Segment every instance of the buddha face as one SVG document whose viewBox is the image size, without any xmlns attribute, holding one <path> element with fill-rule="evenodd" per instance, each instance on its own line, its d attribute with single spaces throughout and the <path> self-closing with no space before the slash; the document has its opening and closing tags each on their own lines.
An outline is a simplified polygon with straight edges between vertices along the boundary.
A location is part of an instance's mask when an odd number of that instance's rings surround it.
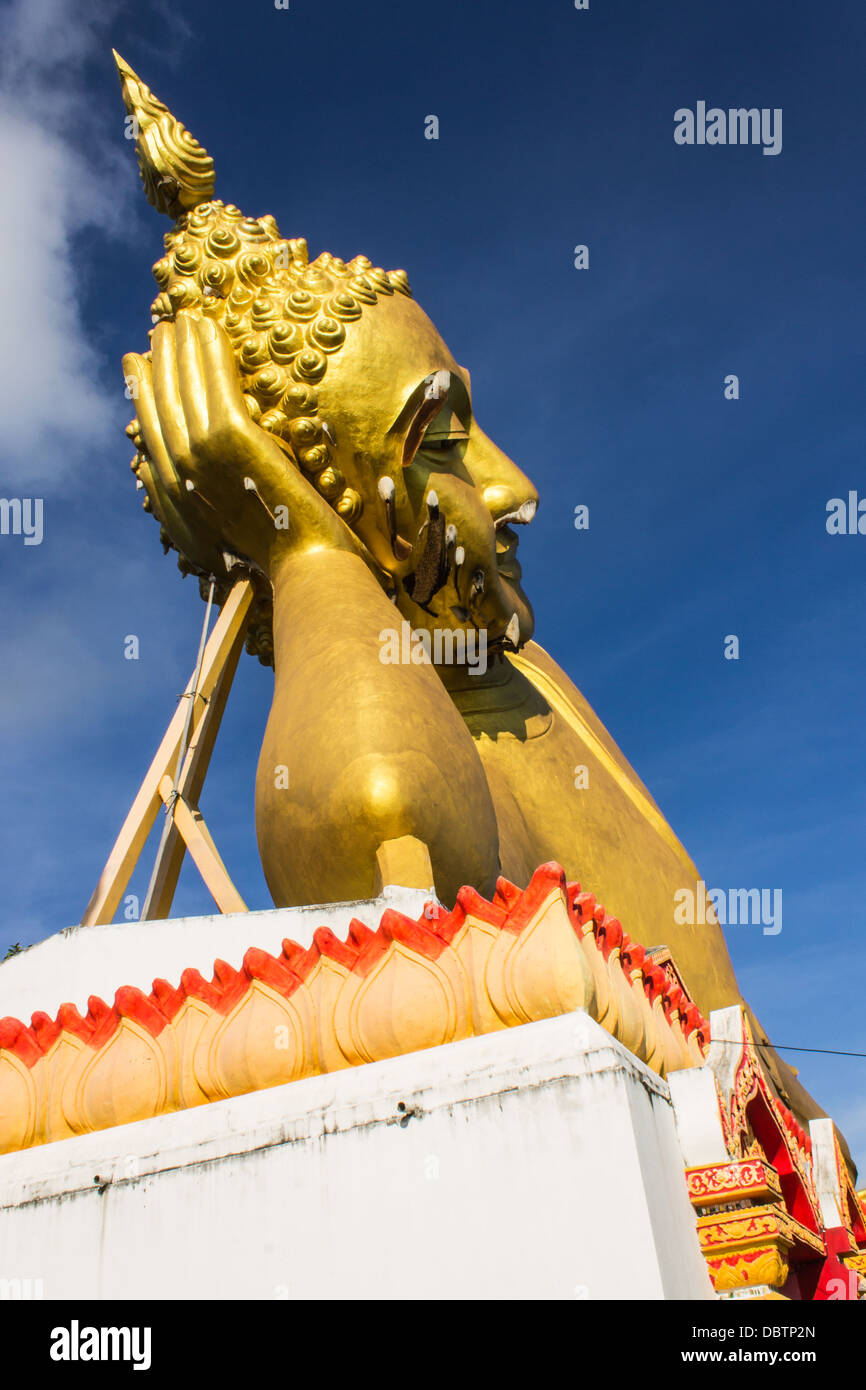
<svg viewBox="0 0 866 1390">
<path fill-rule="evenodd" d="M 352 526 L 394 594 L 399 612 L 416 628 L 448 627 L 486 630 L 488 649 L 515 649 L 531 638 L 533 613 L 520 585 L 516 526 L 532 520 L 539 497 L 528 479 L 476 424 L 473 416 L 469 373 L 456 362 L 432 323 L 412 298 L 396 295 L 380 300 L 355 323 L 318 387 L 320 417 L 325 423 L 335 463 L 364 504 Z"/>
</svg>

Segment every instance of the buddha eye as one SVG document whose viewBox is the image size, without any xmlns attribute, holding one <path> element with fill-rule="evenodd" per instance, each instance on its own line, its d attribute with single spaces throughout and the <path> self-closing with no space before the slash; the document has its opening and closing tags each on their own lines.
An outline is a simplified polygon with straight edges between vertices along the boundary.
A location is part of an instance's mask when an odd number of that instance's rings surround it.
<svg viewBox="0 0 866 1390">
<path fill-rule="evenodd" d="M 453 451 L 466 442 L 468 438 L 466 431 L 461 429 L 453 429 L 448 434 L 440 431 L 426 433 L 421 441 L 420 450 L 426 453 L 445 454 Z"/>
<path fill-rule="evenodd" d="M 422 447 L 425 451 L 442 452 L 446 452 L 456 446 L 459 441 L 458 437 L 439 436 L 441 437 L 427 438 L 426 436 L 422 443 Z"/>
</svg>

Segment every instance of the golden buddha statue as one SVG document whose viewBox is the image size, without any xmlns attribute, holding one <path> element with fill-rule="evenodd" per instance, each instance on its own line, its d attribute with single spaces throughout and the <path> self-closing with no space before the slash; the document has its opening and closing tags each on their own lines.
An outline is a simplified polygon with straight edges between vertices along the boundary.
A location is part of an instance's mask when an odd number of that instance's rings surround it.
<svg viewBox="0 0 866 1390">
<path fill-rule="evenodd" d="M 158 264 L 151 351 L 123 359 L 138 415 L 129 430 L 139 450 L 132 465 L 180 565 L 227 588 L 238 561 L 256 577 L 259 600 L 248 646 L 275 668 L 275 689 L 255 782 L 258 844 L 269 890 L 277 906 L 365 899 L 373 895 L 382 846 L 409 846 L 401 881 L 427 887 L 410 847 L 426 846 L 438 896 L 449 904 L 464 883 L 489 896 L 500 874 L 523 886 L 540 863 L 553 860 L 594 892 L 644 946 L 668 945 L 691 996 L 705 1014 L 741 1000 L 723 933 L 711 910 L 704 926 L 675 922 L 675 895 L 701 877 L 649 793 L 577 688 L 533 638 L 533 612 L 521 586 L 517 527 L 531 522 L 539 499 L 531 482 L 482 430 L 474 419 L 470 379 L 412 296 L 405 274 L 324 253 L 310 263 L 304 240 L 284 240 L 271 216 L 253 218 L 215 199 L 212 159 L 118 57 L 126 109 L 137 122 L 139 163 L 148 200 L 176 220 Z M 432 660 L 419 633 L 485 638 L 487 665 Z M 779 1091 L 802 1118 L 823 1114 L 779 1057 L 763 1053 Z M 383 640 L 406 621 L 413 635 L 409 661 L 383 661 Z M 574 786 L 577 767 L 585 769 L 584 789 Z M 768 1041 L 753 1017 L 756 1042 Z"/>
</svg>

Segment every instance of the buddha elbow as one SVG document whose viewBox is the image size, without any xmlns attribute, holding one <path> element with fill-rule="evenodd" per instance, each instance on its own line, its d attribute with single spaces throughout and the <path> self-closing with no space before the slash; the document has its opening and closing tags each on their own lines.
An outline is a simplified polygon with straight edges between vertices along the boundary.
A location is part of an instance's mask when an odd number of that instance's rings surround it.
<svg viewBox="0 0 866 1390">
<path fill-rule="evenodd" d="M 395 756 L 370 756 L 356 760 L 337 781 L 331 800 L 335 817 L 363 829 L 363 837 L 377 844 L 406 835 L 429 838 L 440 815 L 441 798 L 435 795 L 441 775 L 424 755 L 403 754 Z"/>
</svg>

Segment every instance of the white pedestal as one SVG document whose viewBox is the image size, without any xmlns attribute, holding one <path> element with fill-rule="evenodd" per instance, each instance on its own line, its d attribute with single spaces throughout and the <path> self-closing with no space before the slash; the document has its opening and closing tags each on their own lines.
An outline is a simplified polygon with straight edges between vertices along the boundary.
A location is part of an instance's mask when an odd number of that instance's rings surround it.
<svg viewBox="0 0 866 1390">
<path fill-rule="evenodd" d="M 713 1297 L 687 1194 L 667 1085 L 580 1012 L 0 1157 L 0 1279 L 39 1280 L 45 1298 L 370 1299 L 701 1299 Z"/>
</svg>

